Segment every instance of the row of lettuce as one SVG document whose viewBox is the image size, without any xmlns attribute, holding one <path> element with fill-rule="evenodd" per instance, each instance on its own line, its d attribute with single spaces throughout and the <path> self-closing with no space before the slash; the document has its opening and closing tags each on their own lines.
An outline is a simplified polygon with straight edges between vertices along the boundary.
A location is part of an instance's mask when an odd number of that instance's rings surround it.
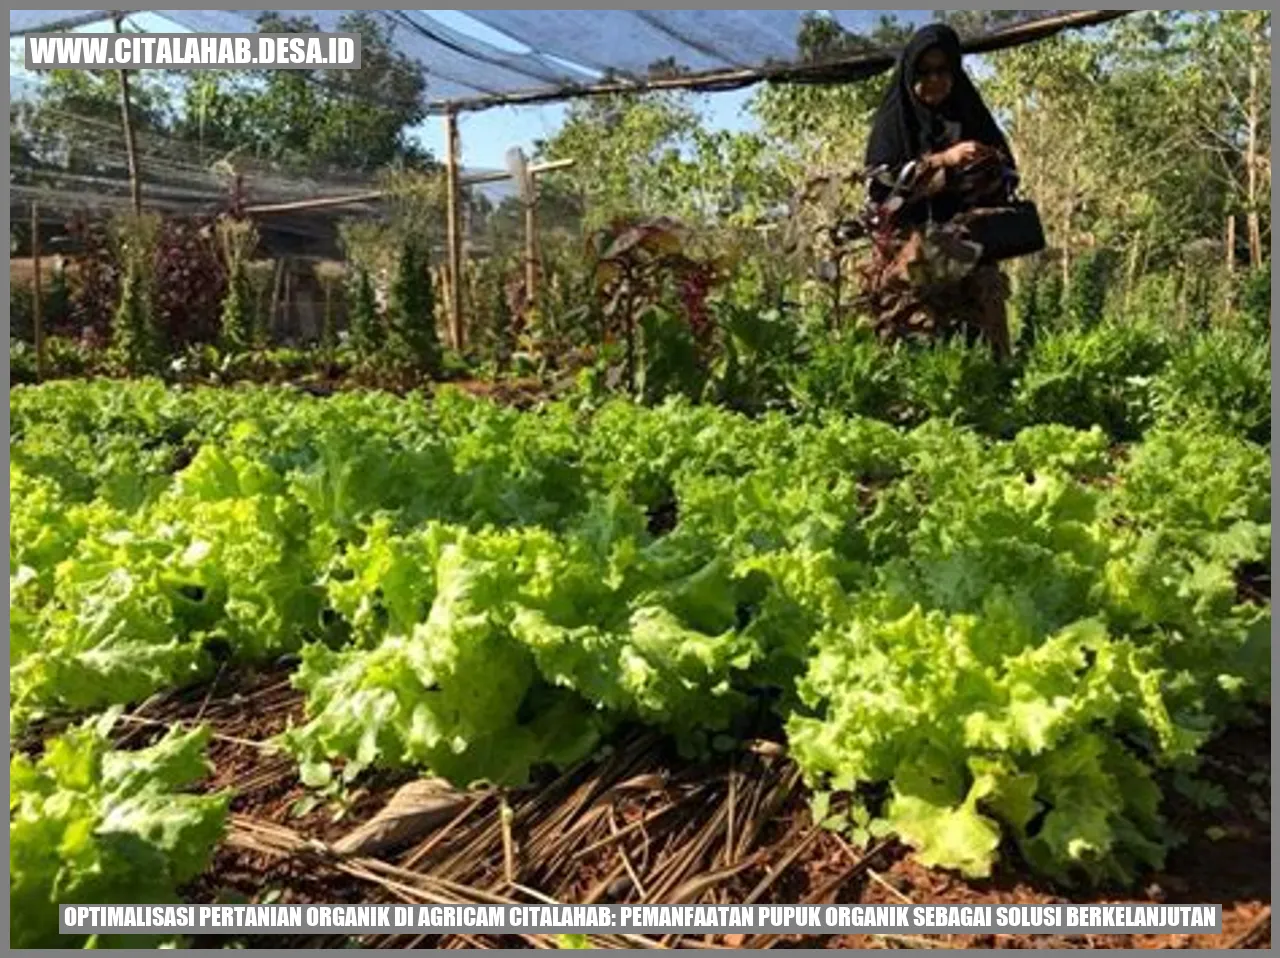
<svg viewBox="0 0 1280 958">
<path fill-rule="evenodd" d="M 222 666 L 261 665 L 300 655 L 292 680 L 306 693 L 306 720 L 278 738 L 310 786 L 355 779 L 369 768 L 418 767 L 463 783 L 524 784 L 541 769 L 587 758 L 620 724 L 640 722 L 665 732 L 690 756 L 704 755 L 754 731 L 765 711 L 780 721 L 825 821 L 859 839 L 894 832 L 925 862 L 984 877 L 1006 854 L 1059 881 L 1131 880 L 1162 862 L 1174 835 L 1161 810 L 1167 780 L 1195 783 L 1204 743 L 1270 695 L 1270 450 L 1217 425 L 1163 423 L 1123 448 L 1104 432 L 1046 423 L 999 440 L 938 418 L 906 430 L 866 417 L 747 417 L 707 405 L 564 402 L 522 413 L 445 390 L 431 400 L 357 392 L 322 401 L 279 389 L 174 390 L 153 382 L 57 383 L 11 391 L 11 724 L 18 734 L 49 718 L 90 715 L 212 677 Z M 170 791 L 201 775 L 200 732 L 176 733 L 150 753 L 110 754 L 100 719 L 11 766 L 11 864 L 17 933 L 41 941 L 52 900 L 123 900 L 117 886 L 158 902 L 199 870 L 220 830 L 226 797 L 174 798 Z M 102 887 L 101 876 L 143 867 L 149 873 Z"/>
<path fill-rule="evenodd" d="M 1271 413 L 1270 338 L 1253 330 L 1228 328 L 1178 330 L 1161 323 L 1108 321 L 1086 328 L 1067 328 L 1043 334 L 1036 342 L 1021 346 L 1011 361 L 997 365 L 986 351 L 959 346 L 937 349 L 885 348 L 860 332 L 833 333 L 823 324 L 801 324 L 791 314 L 728 308 L 718 313 L 718 346 L 713 357 L 703 359 L 691 343 L 678 349 L 643 341 L 638 345 L 637 396 L 650 405 L 676 395 L 750 412 L 777 409 L 808 417 L 835 410 L 912 426 L 932 417 L 952 418 L 988 433 L 1008 437 L 1024 426 L 1058 422 L 1086 429 L 1097 423 L 1115 438 L 1131 440 L 1158 422 L 1194 420 L 1239 433 L 1261 443 L 1269 442 Z M 359 364 L 343 353 L 282 349 L 223 355 L 215 347 L 204 347 L 172 365 L 171 379 L 186 382 L 300 382 L 333 378 L 396 389 L 416 379 L 387 361 Z M 60 342 L 51 354 L 52 376 L 88 376 L 96 371 L 92 354 Z M 598 393 L 607 394 L 608 370 L 621 360 L 606 349 L 582 378 L 598 383 Z M 31 354 L 18 344 L 10 359 L 15 383 L 35 380 Z M 446 372 L 450 375 L 468 375 L 456 362 Z M 531 366 L 517 373 L 524 378 L 538 372 Z M 544 369 L 549 379 L 563 374 Z"/>
</svg>

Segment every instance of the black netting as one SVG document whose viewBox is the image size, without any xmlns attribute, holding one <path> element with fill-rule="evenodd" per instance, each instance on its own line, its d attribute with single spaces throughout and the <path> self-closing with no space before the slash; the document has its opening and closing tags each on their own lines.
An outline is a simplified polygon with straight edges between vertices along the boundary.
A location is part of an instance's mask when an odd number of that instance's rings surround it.
<svg viewBox="0 0 1280 958">
<path fill-rule="evenodd" d="M 672 81 L 698 89 L 732 88 L 766 79 L 784 82 L 841 82 L 873 75 L 891 66 L 896 46 L 914 27 L 945 16 L 975 50 L 1032 41 L 1057 25 L 1078 23 L 1060 11 L 957 12 L 866 10 L 476 10 L 466 14 L 491 32 L 489 41 L 459 31 L 428 11 L 368 11 L 390 35 L 393 47 L 420 67 L 425 78 L 422 109 L 427 114 L 450 108 L 476 109 L 502 102 L 537 102 L 584 94 L 607 83 L 618 89 Z M 42 107 L 44 128 L 34 129 L 28 111 L 31 76 L 11 69 L 11 211 L 25 219 L 34 200 L 46 220 L 131 207 L 128 158 L 117 114 L 84 116 Z M 249 205 L 287 204 L 360 195 L 380 187 L 372 176 L 353 173 L 341 163 L 318 169 L 273 165 L 240 153 L 230 165 L 224 152 L 181 137 L 148 132 L 144 123 L 136 136 L 145 206 L 160 212 L 210 214 L 229 207 L 234 171 Z M 314 211 L 272 215 L 280 230 L 332 244 L 335 222 L 345 216 L 378 214 L 380 203 L 354 202 Z M 152 10 L 182 28 L 203 32 L 253 32 L 261 10 Z M 111 18 L 110 11 L 11 10 L 11 38 L 29 32 L 72 29 Z M 338 30 L 349 11 L 307 11 L 320 30 Z M 514 188 L 510 183 L 490 183 L 469 189 L 495 205 Z M 334 82 L 318 73 L 307 82 Z M 366 90 L 350 96 L 374 97 Z"/>
<path fill-rule="evenodd" d="M 938 17 L 947 17 L 967 41 L 986 47 L 1000 44 L 992 36 L 1019 26 L 1054 21 L 1070 11 L 941 11 L 841 10 L 829 12 L 842 33 L 814 44 L 813 21 L 828 12 L 787 10 L 473 10 L 466 15 L 508 39 L 509 50 L 457 31 L 425 11 L 373 11 L 382 26 L 391 30 L 396 47 L 421 66 L 427 79 L 426 99 L 430 110 L 443 110 L 457 100 L 474 109 L 508 97 L 548 99 L 571 94 L 601 78 L 641 83 L 658 78 L 689 77 L 711 89 L 767 76 L 777 79 L 824 79 L 833 74 L 786 73 L 784 68 L 863 59 L 848 69 L 850 79 L 886 67 L 903 32 Z M 162 10 L 154 12 L 193 31 L 244 32 L 254 30 L 258 11 Z M 11 34 L 61 27 L 94 18 L 94 12 L 17 10 L 10 13 Z M 321 30 L 335 30 L 347 11 L 308 11 Z"/>
</svg>

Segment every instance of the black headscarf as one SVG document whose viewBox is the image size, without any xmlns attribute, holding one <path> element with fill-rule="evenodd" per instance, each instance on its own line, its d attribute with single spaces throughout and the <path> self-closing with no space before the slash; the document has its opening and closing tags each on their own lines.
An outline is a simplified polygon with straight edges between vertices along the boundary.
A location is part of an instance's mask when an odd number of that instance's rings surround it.
<svg viewBox="0 0 1280 958">
<path fill-rule="evenodd" d="M 914 34 L 901 54 L 885 96 L 875 117 L 866 153 L 868 167 L 884 164 L 896 169 L 928 152 L 935 152 L 951 145 L 952 139 L 947 133 L 948 125 L 959 128 L 959 140 L 972 140 L 1000 149 L 1011 165 L 1012 155 L 1004 136 L 961 64 L 962 52 L 959 36 L 952 28 L 943 24 L 929 24 Z M 928 107 L 916 97 L 913 90 L 917 66 L 924 53 L 933 48 L 939 49 L 947 56 L 953 75 L 952 89 L 947 99 L 935 108 Z"/>
</svg>

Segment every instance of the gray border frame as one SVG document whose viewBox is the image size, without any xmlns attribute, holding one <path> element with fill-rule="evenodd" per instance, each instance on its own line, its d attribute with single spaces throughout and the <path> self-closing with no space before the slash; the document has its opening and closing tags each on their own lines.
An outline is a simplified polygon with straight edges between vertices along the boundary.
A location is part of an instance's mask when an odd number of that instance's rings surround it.
<svg viewBox="0 0 1280 958">
<path fill-rule="evenodd" d="M 288 0 L 270 7 L 231 1 L 223 6 L 232 9 L 274 9 L 278 10 L 307 9 L 375 8 L 374 3 L 338 5 L 311 2 L 306 8 L 294 0 Z M 1243 3 L 1227 8 L 1202 8 L 1195 6 L 1171 5 L 1164 6 L 1128 4 L 1113 4 L 1110 9 L 1271 9 L 1269 4 L 1255 0 L 1251 3 Z M 1272 441 L 1274 445 L 1276 427 L 1275 423 L 1276 401 L 1274 392 L 1275 360 L 1280 353 L 1273 337 L 1272 344 L 1272 376 L 1273 380 L 1272 407 L 1273 422 Z M 960 0 L 953 6 L 957 9 L 1004 9 L 1002 7 L 980 3 L 973 0 Z M 718 7 L 731 8 L 737 7 L 767 9 L 766 5 L 759 2 L 733 4 L 703 4 L 708 8 Z M 652 3 L 636 6 L 643 9 L 683 9 L 685 5 Z M 1275 666 L 1277 640 L 1280 635 L 1280 628 L 1273 620 L 1272 629 L 1272 665 Z M 0 914 L 7 929 L 9 923 L 10 900 L 6 897 L 0 905 Z M 9 364 L 8 341 L 6 338 L 6 362 L 5 377 L 6 391 L 11 385 Z M 6 402 L 4 417 L 5 434 L 8 438 L 11 434 L 9 407 Z M 5 623 L 5 650 L 8 651 L 9 613 L 7 603 L 4 611 Z M 177 8 L 188 7 L 200 9 L 198 4 L 187 0 L 180 0 L 170 6 Z M 330 949 L 295 949 L 290 953 L 302 953 L 325 954 Z M 1274 887 L 1277 866 L 1277 853 L 1273 847 L 1271 876 Z M 5 842 L 6 853 L 3 867 L 7 877 L 9 868 L 8 838 L 6 833 Z M 607 9 L 612 8 L 612 4 L 599 3 L 582 7 L 582 9 L 602 8 Z M 1044 949 L 1042 953 L 1072 954 L 1068 949 Z M 11 275 L 5 274 L 3 281 L 7 302 Z M 1273 479 L 1272 525 L 1276 524 L 1276 509 Z M 1111 953 L 1141 953 L 1140 949 L 1118 949 Z M 71 949 L 57 949 L 49 953 L 79 954 Z M 3 160 L 3 170 L 7 175 L 9 171 L 9 161 L 7 153 Z M 519 3 L 511 7 L 538 9 L 533 4 Z M 9 542 L 9 525 L 6 521 L 4 539 L 7 549 Z M 3 455 L 6 467 L 10 461 L 7 442 Z M 1276 121 L 1273 113 L 1271 130 L 1273 142 L 1276 129 Z M 4 690 L 5 705 L 9 705 L 9 692 L 7 684 Z M 6 497 L 5 515 L 10 516 L 10 500 Z M 1273 219 L 1277 207 L 1274 195 L 1271 202 Z M 1273 281 L 1272 300 L 1272 316 L 1275 310 L 1275 294 Z M 810 949 L 802 951 L 812 954 L 821 954 L 821 950 Z M 1272 55 L 1273 72 L 1276 62 L 1276 53 L 1273 46 Z M 648 954 L 643 950 L 635 949 L 627 952 L 637 954 Z M 4 214 L 6 226 L 10 226 L 7 207 Z M 1273 740 L 1272 747 L 1273 765 L 1276 754 L 1276 747 Z M 465 11 L 469 5 L 459 4 L 456 8 Z M 900 5 L 890 4 L 890 8 L 909 9 Z M 1028 9 L 1040 8 L 1038 4 L 1027 4 Z M 274 954 L 276 950 L 263 949 L 264 954 Z M 9 94 L 6 90 L 4 105 L 8 106 Z M 1275 784 L 1273 779 L 1272 790 L 1273 806 L 1275 794 Z M 8 769 L 7 764 L 4 771 L 6 784 L 8 780 Z M 1276 713 L 1276 705 L 1272 703 L 1272 719 Z M 481 4 L 471 4 L 471 8 L 482 8 Z M 1188 951 L 1210 953 L 1203 950 L 1188 949 Z M 746 950 L 737 950 L 742 954 L 747 954 Z M 1274 266 L 1272 266 L 1272 277 L 1274 282 Z M 1273 477 L 1275 460 L 1273 451 Z M 731 953 L 727 949 L 722 953 Z"/>
</svg>

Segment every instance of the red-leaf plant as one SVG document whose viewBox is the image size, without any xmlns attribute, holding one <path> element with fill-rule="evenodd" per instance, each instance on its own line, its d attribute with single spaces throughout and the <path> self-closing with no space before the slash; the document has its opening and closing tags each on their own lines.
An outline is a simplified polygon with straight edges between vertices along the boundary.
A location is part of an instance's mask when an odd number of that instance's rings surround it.
<svg viewBox="0 0 1280 958">
<path fill-rule="evenodd" d="M 621 217 L 592 234 L 588 241 L 588 254 L 592 263 L 596 289 L 602 298 L 606 320 L 605 337 L 607 342 L 620 332 L 625 344 L 625 378 L 628 389 L 634 391 L 636 372 L 636 330 L 638 321 L 647 309 L 657 306 L 673 283 L 684 309 L 684 315 L 701 355 L 705 356 L 711 347 L 714 327 L 707 304 L 709 294 L 719 275 L 714 263 L 697 259 L 688 253 L 688 232 L 679 222 L 666 217 L 651 218 Z"/>
</svg>

